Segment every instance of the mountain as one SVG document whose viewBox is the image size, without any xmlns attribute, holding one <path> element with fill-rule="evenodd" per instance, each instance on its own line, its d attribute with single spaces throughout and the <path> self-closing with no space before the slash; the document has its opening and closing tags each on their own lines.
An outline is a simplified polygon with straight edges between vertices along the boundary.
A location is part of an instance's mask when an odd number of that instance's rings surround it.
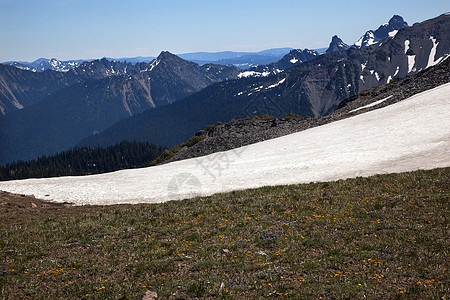
<svg viewBox="0 0 450 300">
<path fill-rule="evenodd" d="M 279 118 L 268 116 L 259 116 L 233 120 L 229 122 L 207 127 L 199 132 L 188 142 L 181 147 L 177 146 L 173 149 L 168 150 L 158 159 L 158 163 L 164 163 L 197 157 L 208 155 L 213 153 L 225 151 L 305 130 L 344 119 L 372 110 L 394 104 L 419 93 L 441 86 L 450 82 L 450 58 L 415 75 L 391 82 L 383 86 L 363 91 L 354 96 L 343 100 L 335 111 L 327 116 L 314 118 L 302 117 L 292 114 L 288 115 L 284 118 Z"/>
<path fill-rule="evenodd" d="M 395 36 L 399 30 L 409 27 L 408 26 L 407 22 L 404 21 L 402 17 L 398 15 L 394 15 L 389 21 L 388 23 L 382 25 L 376 30 L 370 30 L 365 33 L 357 42 L 353 45 L 358 48 L 367 47 L 377 43 L 383 39 Z"/>
<path fill-rule="evenodd" d="M 255 64 L 268 64 L 279 60 L 293 48 L 275 48 L 273 49 L 269 49 L 257 52 L 235 52 L 231 51 L 213 52 L 198 52 L 190 53 L 178 54 L 178 56 L 186 60 L 192 61 L 197 63 L 201 65 L 211 63 L 225 65 L 232 65 L 238 68 L 243 69 L 247 68 Z"/>
<path fill-rule="evenodd" d="M 54 58 L 49 59 L 45 58 L 40 58 L 30 63 L 28 62 L 19 62 L 15 61 L 3 63 L 5 64 L 17 67 L 17 68 L 34 72 L 43 72 L 47 70 L 51 70 L 61 72 L 67 72 L 72 69 L 76 68 L 85 61 L 83 60 L 75 60 L 61 61 Z"/>
<path fill-rule="evenodd" d="M 149 64 L 142 63 L 134 65 L 117 62 L 111 62 L 105 59 L 95 62 L 85 63 L 68 74 L 87 75 L 88 79 L 59 90 L 32 106 L 9 113 L 0 119 L 0 138 L 3 142 L 0 146 L 1 159 L 0 163 L 37 158 L 39 156 L 53 154 L 73 147 L 78 141 L 87 136 L 104 130 L 118 121 L 149 109 L 175 102 L 216 82 L 236 77 L 237 71 L 233 68 L 215 65 L 207 65 L 201 66 L 184 60 L 168 52 L 162 52 L 157 58 Z M 67 73 L 56 73 L 62 76 Z"/>
<path fill-rule="evenodd" d="M 344 51 L 348 49 L 350 47 L 342 41 L 337 35 L 334 35 L 328 49 L 325 51 L 326 53 L 340 51 Z"/>
<path fill-rule="evenodd" d="M 442 15 L 438 17 L 401 30 L 398 34 L 382 43 L 360 49 L 353 47 L 347 50 L 322 54 L 313 59 L 292 67 L 278 74 L 265 77 L 255 77 L 217 83 L 172 105 L 145 112 L 118 123 L 97 135 L 85 139 L 78 145 L 112 145 L 123 140 L 133 140 L 148 141 L 164 146 L 171 147 L 187 140 L 198 131 L 209 125 L 255 115 L 265 114 L 280 117 L 293 113 L 303 116 L 324 116 L 334 111 L 343 100 L 360 92 L 404 77 L 413 75 L 444 60 L 450 53 L 450 15 Z"/>
<path fill-rule="evenodd" d="M 43 72 L 35 72 L 24 70 L 4 64 L 0 64 L 0 109 L 1 115 L 35 104 L 59 90 L 88 79 L 99 79 L 111 76 L 116 76 L 131 73 L 135 73 L 140 71 L 140 65 L 135 65 L 128 63 L 112 62 L 105 59 L 88 62 L 84 62 L 77 67 L 66 72 L 59 72 L 51 70 L 47 70 Z"/>
<path fill-rule="evenodd" d="M 311 60 L 315 58 L 319 55 L 315 50 L 303 49 L 305 50 L 297 49 L 292 49 L 289 53 L 282 57 L 279 61 L 266 65 L 256 65 L 246 70 L 241 72 L 238 76 L 239 78 L 246 77 L 266 77 L 270 75 L 275 75 L 284 71 L 294 66 L 307 61 Z"/>
<path fill-rule="evenodd" d="M 115 58 L 105 57 L 105 59 L 112 61 L 126 62 L 135 64 L 138 63 L 144 62 L 145 63 L 149 63 L 155 59 L 157 57 L 145 57 L 140 56 L 136 57 L 132 57 L 120 58 Z"/>
<path fill-rule="evenodd" d="M 81 77 L 69 72 L 67 73 L 62 73 L 54 71 L 49 71 L 38 73 L 27 71 L 8 65 L 0 64 L 0 116 L 12 111 L 18 110 L 36 103 L 58 90 L 84 80 Z"/>
</svg>

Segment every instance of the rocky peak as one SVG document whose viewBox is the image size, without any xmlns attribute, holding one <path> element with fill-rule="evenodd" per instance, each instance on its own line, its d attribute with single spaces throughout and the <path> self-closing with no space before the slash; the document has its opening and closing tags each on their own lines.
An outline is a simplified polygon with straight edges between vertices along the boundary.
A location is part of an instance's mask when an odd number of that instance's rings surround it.
<svg viewBox="0 0 450 300">
<path fill-rule="evenodd" d="M 389 21 L 388 23 L 382 25 L 376 30 L 369 30 L 353 45 L 358 48 L 367 47 L 374 44 L 378 43 L 379 41 L 388 37 L 394 37 L 398 31 L 404 28 L 408 27 L 408 25 L 400 15 L 394 15 Z"/>
<path fill-rule="evenodd" d="M 334 35 L 328 49 L 325 51 L 328 53 L 330 52 L 343 51 L 347 50 L 350 47 L 345 43 L 336 35 Z"/>
</svg>

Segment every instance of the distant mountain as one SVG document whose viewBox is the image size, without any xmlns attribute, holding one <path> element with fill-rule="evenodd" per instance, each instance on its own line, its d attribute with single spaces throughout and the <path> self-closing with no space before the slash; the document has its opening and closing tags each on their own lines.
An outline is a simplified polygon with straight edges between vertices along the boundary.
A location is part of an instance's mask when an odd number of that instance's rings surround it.
<svg viewBox="0 0 450 300">
<path fill-rule="evenodd" d="M 140 56 L 136 57 L 118 58 L 112 58 L 106 57 L 104 58 L 110 61 L 126 62 L 135 64 L 138 63 L 144 62 L 145 63 L 149 63 L 155 59 L 157 58 L 155 57 L 145 57 Z"/>
<path fill-rule="evenodd" d="M 81 78 L 84 74 L 88 79 L 58 90 L 39 102 L 29 107 L 11 112 L 0 119 L 0 139 L 2 143 L 0 147 L 0 163 L 37 158 L 38 156 L 49 155 L 71 148 L 81 139 L 91 134 L 101 132 L 118 121 L 149 109 L 175 102 L 216 82 L 232 78 L 236 78 L 237 72 L 234 68 L 215 65 L 207 65 L 201 66 L 184 60 L 168 52 L 162 52 L 157 58 L 149 64 L 142 63 L 134 65 L 117 62 L 111 62 L 105 59 L 84 64 L 68 73 L 60 73 L 49 71 L 42 73 L 77 76 Z M 22 71 L 9 66 L 4 67 Z M 38 73 L 26 72 L 37 76 Z"/>
<path fill-rule="evenodd" d="M 389 21 L 388 23 L 382 25 L 376 30 L 370 30 L 365 33 L 357 42 L 353 45 L 358 48 L 367 47 L 371 45 L 375 44 L 384 39 L 388 37 L 392 37 L 396 35 L 398 31 L 404 28 L 407 28 L 408 26 L 407 22 L 404 21 L 402 17 L 398 15 L 394 15 Z"/>
<path fill-rule="evenodd" d="M 0 64 L 0 117 L 12 111 L 18 110 L 36 103 L 58 90 L 82 81 L 85 79 L 70 72 L 65 73 L 49 71 L 38 73 L 27 71 L 8 65 Z"/>
<path fill-rule="evenodd" d="M 297 49 L 290 50 L 291 51 L 278 61 L 267 65 L 256 65 L 242 72 L 238 76 L 239 78 L 246 77 L 266 77 L 270 75 L 275 75 L 284 71 L 298 64 L 314 59 L 320 54 L 314 50 L 304 49 L 305 50 Z"/>
<path fill-rule="evenodd" d="M 342 41 L 337 35 L 334 35 L 328 49 L 325 51 L 326 53 L 340 51 L 344 51 L 348 49 L 350 47 Z"/>
<path fill-rule="evenodd" d="M 351 47 L 346 51 L 332 52 L 319 55 L 314 59 L 296 65 L 278 74 L 265 77 L 254 77 L 217 83 L 172 105 L 150 110 L 117 123 L 101 133 L 83 140 L 79 145 L 111 145 L 126 139 L 131 140 L 149 141 L 161 145 L 169 147 L 183 142 L 208 125 L 254 115 L 266 114 L 282 117 L 290 113 L 295 113 L 302 116 L 324 116 L 334 111 L 343 100 L 363 90 L 388 83 L 396 79 L 404 78 L 441 62 L 450 55 L 450 15 L 446 14 L 401 30 L 392 38 L 381 44 L 360 48 Z"/>
<path fill-rule="evenodd" d="M 105 59 L 88 62 L 84 62 L 76 68 L 70 70 L 66 72 L 59 72 L 51 70 L 47 70 L 43 72 L 35 72 L 24 70 L 5 64 L 0 64 L 0 116 L 8 113 L 37 103 L 46 97 L 59 90 L 88 79 L 96 79 L 139 72 L 139 66 L 117 62 L 112 62 Z"/>
<path fill-rule="evenodd" d="M 17 68 L 34 72 L 43 72 L 47 70 L 51 70 L 61 72 L 67 72 L 72 69 L 77 68 L 81 64 L 82 64 L 84 60 L 75 60 L 61 61 L 54 58 L 49 59 L 45 58 L 40 58 L 30 63 L 28 62 L 15 62 L 17 61 L 3 63 L 5 64 L 17 67 Z"/>
</svg>

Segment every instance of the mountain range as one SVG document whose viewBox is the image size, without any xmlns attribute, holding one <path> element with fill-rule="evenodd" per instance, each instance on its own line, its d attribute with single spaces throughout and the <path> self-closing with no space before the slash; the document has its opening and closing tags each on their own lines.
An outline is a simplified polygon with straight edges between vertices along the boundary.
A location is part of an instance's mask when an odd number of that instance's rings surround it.
<svg viewBox="0 0 450 300">
<path fill-rule="evenodd" d="M 157 144 L 169 147 L 181 143 L 203 128 L 218 121 L 226 122 L 236 118 L 265 114 L 282 117 L 290 113 L 314 117 L 327 115 L 337 108 L 341 101 L 363 90 L 388 83 L 398 79 L 413 75 L 444 60 L 450 53 L 450 15 L 442 15 L 438 17 L 401 30 L 393 37 L 386 39 L 375 45 L 361 48 L 352 47 L 345 51 L 332 52 L 320 55 L 313 59 L 297 65 L 279 74 L 265 77 L 255 77 L 217 83 L 172 105 L 145 112 L 122 121 L 97 135 L 86 138 L 78 145 L 111 145 L 125 139 L 132 140 L 151 141 Z"/>
<path fill-rule="evenodd" d="M 52 71 L 41 73 L 27 72 L 34 76 L 39 74 L 48 75 L 70 76 L 75 78 L 84 77 L 88 78 L 58 90 L 36 104 L 19 110 L 13 111 L 0 118 L 0 136 L 3 142 L 0 146 L 2 162 L 20 159 L 30 159 L 37 155 L 46 155 L 67 149 L 75 145 L 77 141 L 88 135 L 97 133 L 104 130 L 118 121 L 145 110 L 172 103 L 202 89 L 215 82 L 227 79 L 231 76 L 236 77 L 237 71 L 233 68 L 216 65 L 206 65 L 200 66 L 194 63 L 186 61 L 168 52 L 162 52 L 159 57 L 149 64 L 142 63 L 134 65 L 104 60 L 85 63 L 83 66 L 66 73 L 59 73 Z M 8 66 L 4 68 L 14 68 Z"/>
<path fill-rule="evenodd" d="M 82 63 L 79 67 L 63 72 L 48 70 L 44 72 L 32 72 L 5 65 L 0 65 L 0 107 L 5 116 L 0 117 L 1 163 L 51 154 L 76 146 L 94 145 L 107 146 L 126 140 L 147 141 L 169 147 L 184 141 L 207 125 L 253 115 L 267 114 L 281 117 L 290 113 L 314 117 L 327 115 L 337 108 L 341 101 L 363 90 L 409 76 L 440 62 L 450 53 L 449 24 L 450 15 L 444 15 L 403 29 L 371 46 L 347 48 L 340 39 L 334 36 L 327 52 L 323 54 L 313 50 L 292 50 L 277 62 L 240 71 L 235 68 L 212 64 L 198 65 L 164 51 L 149 63 L 127 63 L 105 59 Z"/>
<path fill-rule="evenodd" d="M 269 64 L 278 61 L 293 48 L 274 48 L 256 52 L 236 52 L 232 51 L 212 52 L 198 52 L 178 54 L 178 56 L 188 61 L 194 62 L 200 65 L 211 64 L 232 65 L 239 69 L 244 69 L 257 64 Z M 11 61 L 3 62 L 2 64 L 13 66 L 20 69 L 35 72 L 43 72 L 47 70 L 51 70 L 61 72 L 67 72 L 78 67 L 84 62 L 91 62 L 96 59 L 72 60 L 61 61 L 55 58 L 40 58 L 32 62 L 20 61 Z M 113 58 L 107 57 L 103 58 L 112 62 L 119 62 L 136 64 L 139 63 L 149 63 L 157 57 L 145 57 L 139 56 L 135 57 Z M 323 49 L 317 49 L 318 52 L 323 51 Z"/>
</svg>

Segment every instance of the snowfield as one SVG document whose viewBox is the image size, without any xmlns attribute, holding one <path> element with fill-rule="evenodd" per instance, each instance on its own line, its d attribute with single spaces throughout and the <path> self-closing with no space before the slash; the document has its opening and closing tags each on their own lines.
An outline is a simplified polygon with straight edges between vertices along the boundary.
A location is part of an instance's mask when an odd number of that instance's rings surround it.
<svg viewBox="0 0 450 300">
<path fill-rule="evenodd" d="M 62 202 L 67 201 L 78 205 L 89 204 L 146 203 L 166 201 L 241 189 L 254 188 L 269 185 L 304 183 L 316 181 L 330 181 L 352 177 L 450 166 L 450 83 L 414 96 L 398 103 L 339 121 L 286 136 L 215 154 L 154 167 L 120 171 L 98 175 L 41 179 L 32 179 L 4 182 L 0 182 L 0 190 L 21 194 L 34 195 L 39 198 Z"/>
</svg>

